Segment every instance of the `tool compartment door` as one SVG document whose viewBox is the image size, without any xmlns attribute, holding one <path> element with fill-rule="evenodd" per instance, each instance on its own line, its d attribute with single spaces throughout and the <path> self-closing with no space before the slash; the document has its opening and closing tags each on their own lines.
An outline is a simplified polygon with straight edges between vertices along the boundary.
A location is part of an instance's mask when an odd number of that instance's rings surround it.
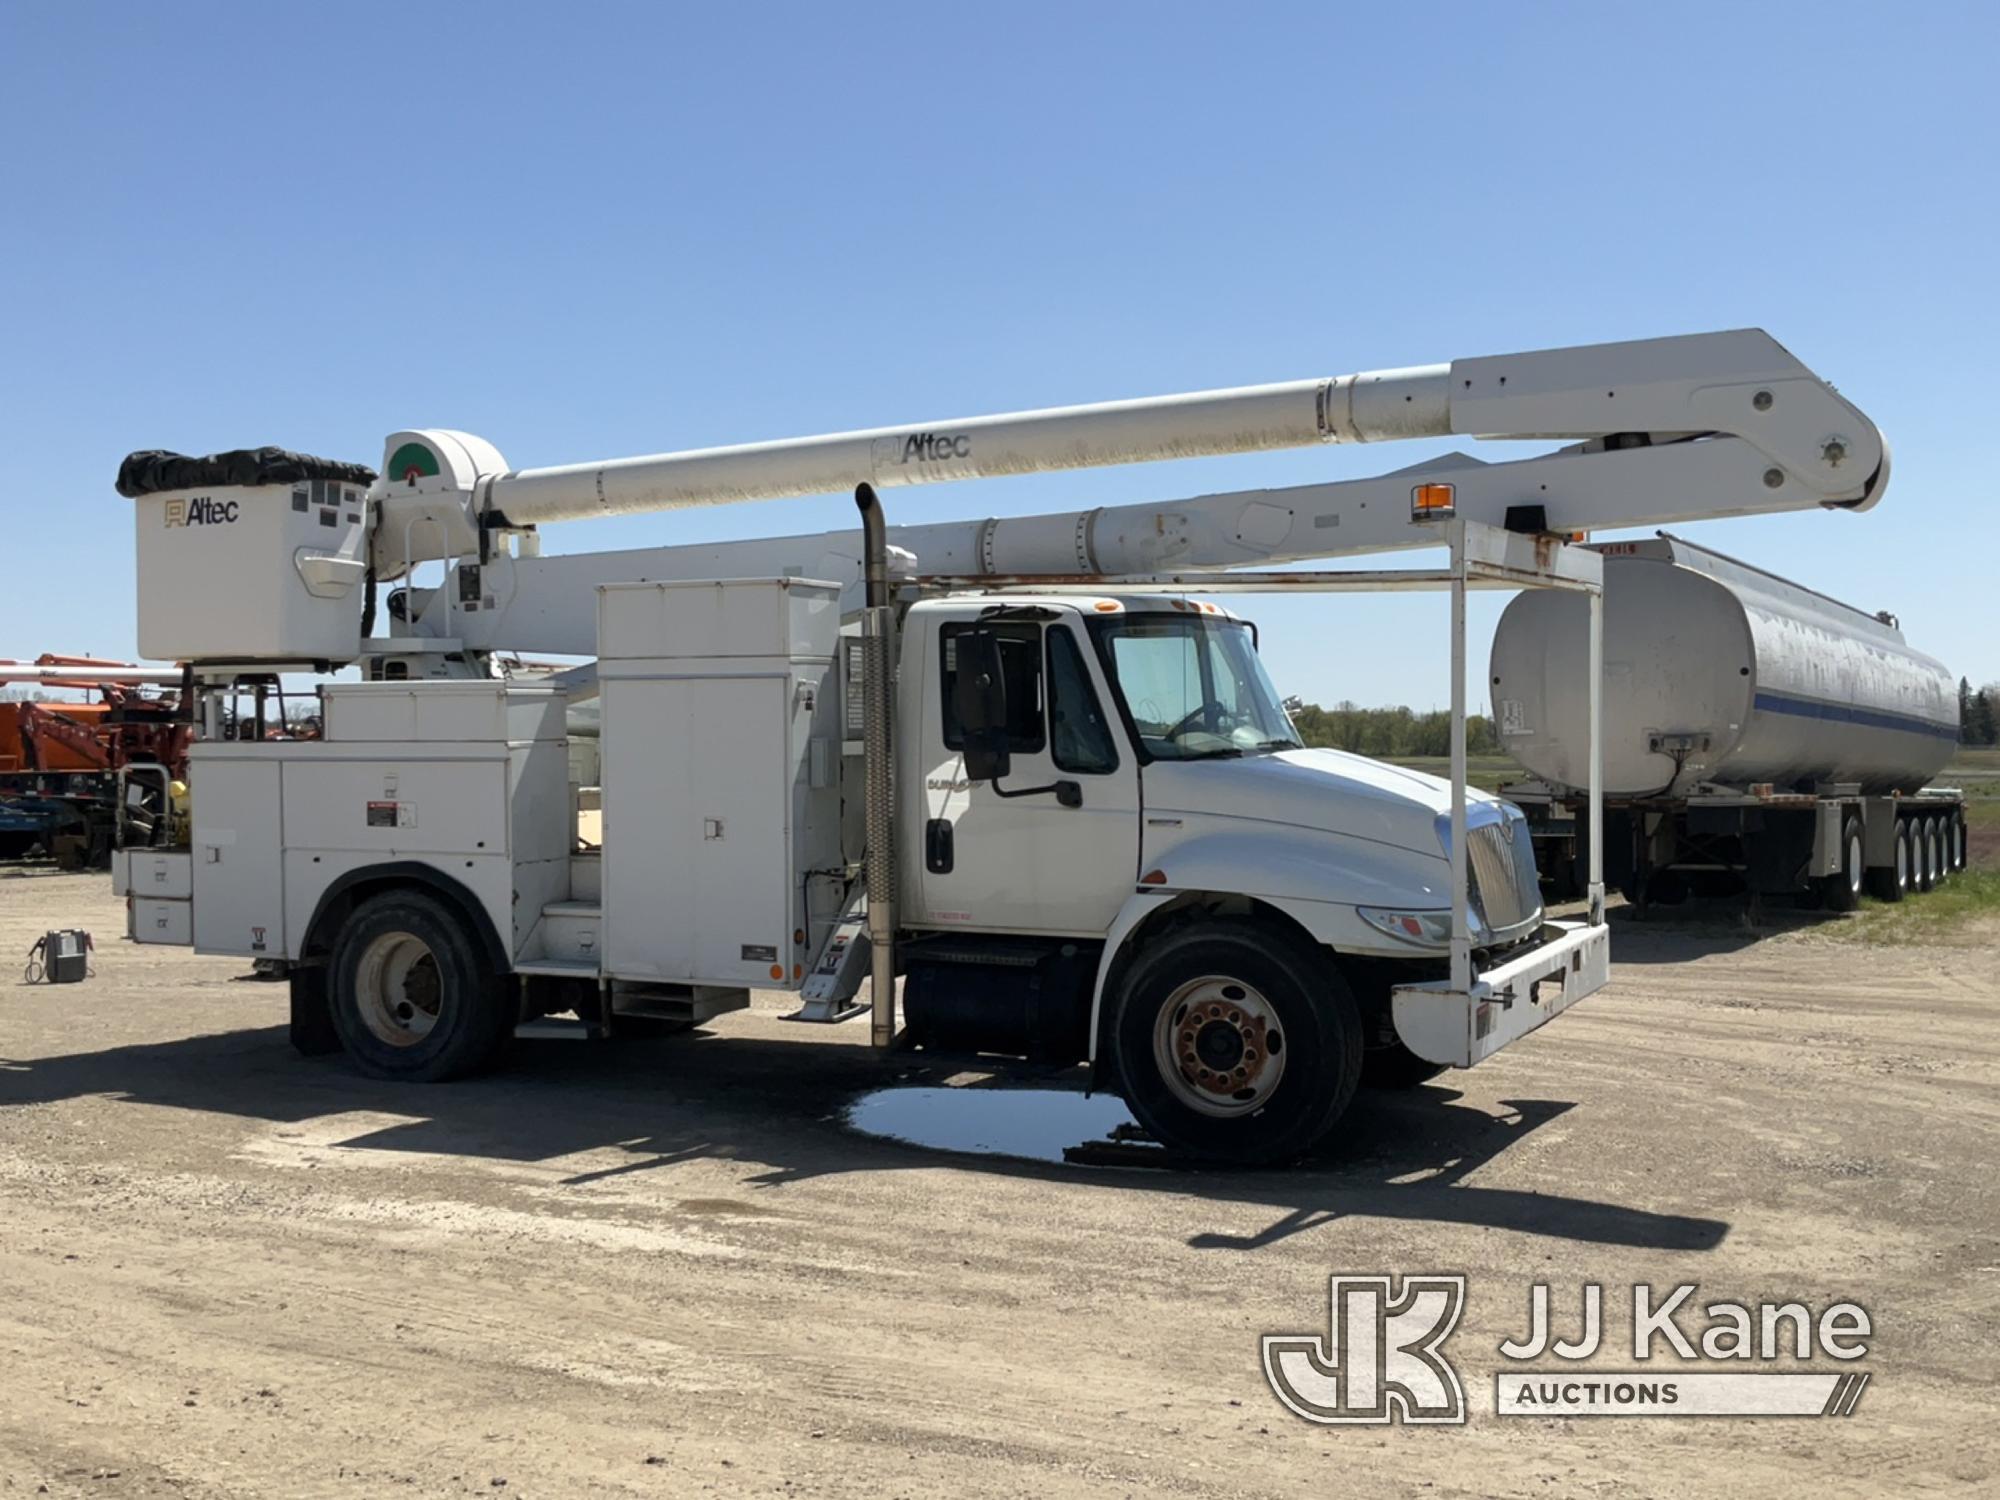
<svg viewBox="0 0 2000 1500">
<path fill-rule="evenodd" d="M 206 762 L 197 750 L 191 759 L 193 942 L 198 951 L 284 958 L 281 766 L 275 759 Z"/>
<path fill-rule="evenodd" d="M 795 958 L 792 930 L 790 675 L 661 676 L 603 682 L 604 912 L 605 969 L 618 977 L 769 987 L 786 977 Z"/>
</svg>

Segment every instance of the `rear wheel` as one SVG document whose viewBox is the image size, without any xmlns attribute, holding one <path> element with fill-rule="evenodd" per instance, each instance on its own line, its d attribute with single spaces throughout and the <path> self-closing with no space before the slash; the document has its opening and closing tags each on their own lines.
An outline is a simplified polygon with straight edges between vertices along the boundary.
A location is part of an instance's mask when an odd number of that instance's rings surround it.
<svg viewBox="0 0 2000 1500">
<path fill-rule="evenodd" d="M 1912 876 L 1912 888 L 1919 892 L 1929 892 L 1935 886 L 1938 845 L 1934 820 L 1920 818 L 1911 821 L 1913 871 Z"/>
<path fill-rule="evenodd" d="M 1331 1129 L 1357 1090 L 1363 1055 L 1360 1015 L 1351 992 L 1323 956 L 1283 931 L 1238 919 L 1190 926 L 1152 946 L 1133 965 L 1120 986 L 1110 1037 L 1125 1100 L 1138 1120 L 1159 1140 L 1192 1155 L 1241 1164 L 1279 1163 L 1301 1155 Z"/>
<path fill-rule="evenodd" d="M 487 964 L 462 919 L 437 899 L 416 891 L 394 891 L 370 898 L 350 913 L 336 940 L 328 967 L 330 1018 L 344 1048 L 362 1071 L 379 1078 L 436 1081 L 461 1076 L 487 1066 L 512 1028 L 507 989 Z"/>
<path fill-rule="evenodd" d="M 1952 867 L 1953 871 L 1962 871 L 1967 867 L 1968 855 L 1967 831 L 1962 807 L 1948 816 L 1947 821 Z"/>
<path fill-rule="evenodd" d="M 1932 832 L 1936 845 L 1936 855 L 1932 882 L 1934 887 L 1945 885 L 1955 867 L 1952 856 L 1953 841 L 1950 818 L 1944 814 L 1930 819 Z"/>
<path fill-rule="evenodd" d="M 1858 817 L 1849 815 L 1844 824 L 1841 835 L 1841 864 L 1839 869 L 1819 879 L 1816 883 L 1824 905 L 1827 909 L 1840 912 L 1852 911 L 1858 906 L 1866 875 L 1862 823 Z"/>
</svg>

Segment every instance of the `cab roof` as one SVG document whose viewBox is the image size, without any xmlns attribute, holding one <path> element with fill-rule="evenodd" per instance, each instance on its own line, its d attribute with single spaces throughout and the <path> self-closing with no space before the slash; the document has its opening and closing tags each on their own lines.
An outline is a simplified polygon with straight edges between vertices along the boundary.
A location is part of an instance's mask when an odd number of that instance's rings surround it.
<svg viewBox="0 0 2000 1500">
<path fill-rule="evenodd" d="M 1226 607 L 1209 600 L 1180 594 L 1148 593 L 1036 593 L 1005 591 L 964 591 L 942 596 L 941 602 L 987 601 L 1012 607 L 1027 606 L 1076 610 L 1085 615 L 1156 614 L 1196 615 L 1243 623 L 1243 618 Z"/>
</svg>

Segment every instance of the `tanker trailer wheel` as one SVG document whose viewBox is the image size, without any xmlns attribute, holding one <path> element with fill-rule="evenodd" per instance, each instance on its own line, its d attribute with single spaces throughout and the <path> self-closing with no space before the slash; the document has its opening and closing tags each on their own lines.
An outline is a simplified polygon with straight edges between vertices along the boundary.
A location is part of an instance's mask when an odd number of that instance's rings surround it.
<svg viewBox="0 0 2000 1500">
<path fill-rule="evenodd" d="M 1284 931 L 1243 920 L 1218 920 L 1180 929 L 1144 949 L 1120 983 L 1109 1035 L 1123 1097 L 1139 1122 L 1164 1144 L 1194 1156 L 1241 1165 L 1280 1164 L 1304 1153 L 1332 1128 L 1357 1091 L 1364 1046 L 1359 1009 L 1349 989 L 1324 955 Z"/>
<path fill-rule="evenodd" d="M 1926 893 L 1932 890 L 1937 882 L 1937 863 L 1939 847 L 1934 820 L 1927 818 L 1917 818 L 1911 822 L 1913 854 L 1912 888 L 1919 892 Z"/>
<path fill-rule="evenodd" d="M 1953 840 L 1950 816 L 1942 814 L 1931 819 L 1937 847 L 1937 855 L 1933 877 L 1933 887 L 1940 887 L 1946 884 L 1955 867 L 1953 860 Z"/>
<path fill-rule="evenodd" d="M 1879 900 L 1890 903 L 1902 901 L 1910 888 L 1913 869 L 1914 850 L 1908 820 L 1898 818 L 1894 829 L 1892 862 L 1889 866 L 1872 869 L 1868 872 L 1869 893 Z"/>
<path fill-rule="evenodd" d="M 1858 906 L 1866 874 L 1862 823 L 1859 817 L 1851 815 L 1844 822 L 1841 837 L 1842 862 L 1839 870 L 1819 878 L 1817 885 L 1825 908 L 1837 912 L 1853 911 Z"/>
<path fill-rule="evenodd" d="M 1948 815 L 1947 826 L 1949 832 L 1952 869 L 1961 873 L 1966 869 L 1969 856 L 1968 833 L 1963 807 Z"/>
<path fill-rule="evenodd" d="M 436 1082 L 474 1072 L 489 1063 L 512 1028 L 505 984 L 490 968 L 461 919 L 437 899 L 414 890 L 385 892 L 361 903 L 342 924 L 328 964 L 330 1014 L 343 1046 L 360 1071 L 379 1078 Z"/>
</svg>

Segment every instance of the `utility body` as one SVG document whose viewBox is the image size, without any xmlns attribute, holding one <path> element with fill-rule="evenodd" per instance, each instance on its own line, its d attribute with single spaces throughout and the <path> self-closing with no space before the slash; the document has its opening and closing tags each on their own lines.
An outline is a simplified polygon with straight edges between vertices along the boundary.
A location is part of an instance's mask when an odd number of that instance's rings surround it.
<svg viewBox="0 0 2000 1500">
<path fill-rule="evenodd" d="M 1568 533 L 1699 515 L 1875 504 L 1887 479 L 1887 449 L 1870 421 L 1765 335 L 1746 330 L 543 470 L 513 471 L 483 439 L 431 428 L 391 434 L 381 476 L 295 455 L 135 456 L 120 484 L 138 509 L 142 647 L 189 664 L 195 686 L 189 842 L 135 839 L 118 856 L 134 937 L 283 963 L 292 975 L 295 1039 L 385 1076 L 436 1079 L 478 1068 L 511 1033 L 559 1026 L 596 1036 L 681 1029 L 747 1004 L 752 988 L 797 990 L 801 1022 L 868 1016 L 874 1042 L 1088 1062 L 1159 1138 L 1188 1152 L 1242 1162 L 1285 1159 L 1333 1131 L 1364 1075 L 1405 1085 L 1488 1056 L 1601 987 L 1609 969 L 1600 880 L 1581 920 L 1547 918 L 1523 814 L 1464 785 L 1464 594 L 1477 586 L 1577 593 L 1596 643 L 1602 562 Z M 1255 626 L 1211 597 L 1261 590 L 1441 588 L 1452 598 L 1454 776 L 1447 781 L 1300 744 L 1258 659 Z M 1574 439 L 1572 447 L 1503 465 L 1454 454 L 1394 476 L 1038 516 L 887 527 L 876 486 L 1213 453 L 1456 433 Z M 807 493 L 857 485 L 858 532 L 542 558 L 536 527 L 593 514 Z M 230 696 L 279 673 L 353 664 L 366 680 L 324 686 L 322 740 L 222 739 Z M 1284 574 L 1276 564 L 1409 547 L 1445 548 L 1446 568 Z M 519 651 L 589 657 L 577 668 L 530 675 L 507 666 Z M 573 744 L 595 704 L 596 767 Z"/>
</svg>

